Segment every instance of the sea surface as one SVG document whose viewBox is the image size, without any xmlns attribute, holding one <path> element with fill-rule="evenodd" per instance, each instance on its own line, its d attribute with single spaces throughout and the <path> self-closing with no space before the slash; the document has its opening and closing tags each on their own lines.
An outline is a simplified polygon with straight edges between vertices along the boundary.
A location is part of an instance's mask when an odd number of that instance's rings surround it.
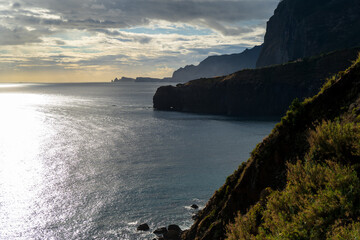
<svg viewBox="0 0 360 240">
<path fill-rule="evenodd" d="M 76 83 L 72 84 L 0 84 L 0 239 L 152 239 L 156 237 L 151 233 L 155 228 L 177 223 L 184 230 L 192 225 L 191 215 L 195 212 L 188 207 L 194 203 L 203 208 L 211 196 L 225 181 L 226 177 L 234 171 L 242 162 L 247 160 L 252 149 L 267 135 L 275 125 L 275 121 L 254 121 L 218 116 L 156 111 L 152 110 L 152 97 L 160 83 Z M 140 223 L 148 223 L 152 231 L 144 233 L 135 231 Z"/>
</svg>

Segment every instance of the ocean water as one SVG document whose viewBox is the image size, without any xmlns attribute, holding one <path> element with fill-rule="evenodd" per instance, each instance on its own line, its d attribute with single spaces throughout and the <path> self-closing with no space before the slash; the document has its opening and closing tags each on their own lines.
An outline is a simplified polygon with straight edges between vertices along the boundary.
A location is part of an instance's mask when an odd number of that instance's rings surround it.
<svg viewBox="0 0 360 240">
<path fill-rule="evenodd" d="M 136 227 L 142 223 L 148 223 L 152 231 L 156 228 L 176 223 L 183 229 L 191 227 L 193 211 L 188 207 L 194 203 L 202 207 L 212 195 L 225 181 L 226 177 L 234 171 L 241 162 L 246 161 L 255 145 L 267 135 L 275 125 L 275 121 L 253 121 L 217 116 L 155 111 L 152 108 L 152 97 L 159 83 L 88 83 L 84 84 L 0 84 L 0 239 L 151 239 L 155 237 L 151 232 L 137 232 Z"/>
</svg>

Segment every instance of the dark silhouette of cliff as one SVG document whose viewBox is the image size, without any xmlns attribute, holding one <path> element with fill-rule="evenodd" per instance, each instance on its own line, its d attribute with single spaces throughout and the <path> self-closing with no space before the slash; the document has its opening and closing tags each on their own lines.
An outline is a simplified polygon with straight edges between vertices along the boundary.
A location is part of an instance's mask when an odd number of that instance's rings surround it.
<svg viewBox="0 0 360 240">
<path fill-rule="evenodd" d="M 227 75 L 243 69 L 251 69 L 256 67 L 256 62 L 261 50 L 261 46 L 256 46 L 251 49 L 247 49 L 241 53 L 227 55 L 211 56 L 202 61 L 196 66 L 192 65 L 188 65 L 175 71 L 172 77 L 172 81 L 182 83 L 192 80 L 200 78 L 205 78 L 221 76 Z"/>
<path fill-rule="evenodd" d="M 285 0 L 280 2 L 273 15 L 268 22 L 263 47 L 257 62 L 257 67 L 269 66 L 270 65 L 279 64 L 336 50 L 360 46 L 360 1 L 356 0 Z"/>
<path fill-rule="evenodd" d="M 274 117 L 283 115 L 294 98 L 304 99 L 313 95 L 317 92 L 327 78 L 336 73 L 348 67 L 355 58 L 360 48 L 339 51 L 324 55 L 286 64 L 263 68 L 259 69 L 245 70 L 240 71 L 227 76 L 214 78 L 205 78 L 191 81 L 185 84 L 178 84 L 176 87 L 172 86 L 164 86 L 159 88 L 156 92 L 153 98 L 154 108 L 160 110 L 178 111 L 199 113 L 218 114 L 247 117 Z"/>
<path fill-rule="evenodd" d="M 141 82 L 165 82 L 184 83 L 190 80 L 201 78 L 206 78 L 211 77 L 222 76 L 230 74 L 243 69 L 252 69 L 256 67 L 256 62 L 259 56 L 261 50 L 261 46 L 257 46 L 245 50 L 241 53 L 226 55 L 209 56 L 204 60 L 200 62 L 198 66 L 192 65 L 188 65 L 175 71 L 174 72 L 172 77 L 162 78 L 141 77 L 133 78 L 121 77 L 123 78 L 112 80 L 112 82 L 122 82 L 126 81 Z"/>
</svg>

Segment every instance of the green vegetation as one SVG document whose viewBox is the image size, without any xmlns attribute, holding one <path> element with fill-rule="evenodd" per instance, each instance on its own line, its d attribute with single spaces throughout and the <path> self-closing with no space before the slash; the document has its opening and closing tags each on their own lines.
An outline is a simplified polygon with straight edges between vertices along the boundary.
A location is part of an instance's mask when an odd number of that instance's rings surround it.
<svg viewBox="0 0 360 240">
<path fill-rule="evenodd" d="M 338 161 L 336 162 L 355 164 L 360 163 L 360 125 L 355 123 L 344 123 L 342 124 L 338 122 L 323 122 L 320 126 L 316 127 L 316 130 L 311 132 L 309 138 L 310 150 L 309 148 L 308 158 L 315 161 L 323 162 L 327 160 Z"/>
<path fill-rule="evenodd" d="M 204 210 L 200 211 L 199 216 L 190 230 L 183 235 L 185 240 L 196 239 L 268 239 L 360 239 L 360 111 L 360 58 L 349 68 L 329 80 L 318 94 L 301 102 L 295 99 L 287 113 L 268 136 L 252 151 L 250 159 L 245 163 L 232 175 L 227 178 L 226 182 L 212 197 Z"/>
<path fill-rule="evenodd" d="M 280 124 L 284 124 L 292 126 L 296 126 L 298 123 L 299 116 L 303 113 L 304 108 L 304 104 L 297 98 L 295 98 L 289 107 L 289 109 L 286 114 L 281 120 Z"/>
<path fill-rule="evenodd" d="M 284 190 L 268 191 L 269 195 L 252 207 L 246 214 L 237 216 L 234 223 L 228 226 L 227 238 L 231 240 L 238 239 L 360 239 L 360 180 L 355 167 L 359 161 L 360 139 L 360 125 L 358 124 L 335 121 L 325 121 L 310 132 L 308 139 L 309 145 L 309 151 L 306 155 L 304 161 L 298 161 L 293 164 L 288 164 L 287 183 Z"/>
</svg>

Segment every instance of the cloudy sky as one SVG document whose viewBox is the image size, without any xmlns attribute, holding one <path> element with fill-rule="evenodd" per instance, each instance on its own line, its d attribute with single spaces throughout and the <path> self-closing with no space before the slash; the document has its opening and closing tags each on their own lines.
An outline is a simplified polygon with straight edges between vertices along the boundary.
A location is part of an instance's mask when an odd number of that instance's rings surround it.
<svg viewBox="0 0 360 240">
<path fill-rule="evenodd" d="M 161 77 L 171 76 L 173 71 L 188 64 L 197 64 L 209 55 L 236 53 L 262 43 L 267 21 L 280 0 L 22 0 L 16 1 L 0 0 L 0 82 L 77 81 L 109 81 L 115 77 L 125 76 L 130 77 L 142 76 Z"/>
</svg>

